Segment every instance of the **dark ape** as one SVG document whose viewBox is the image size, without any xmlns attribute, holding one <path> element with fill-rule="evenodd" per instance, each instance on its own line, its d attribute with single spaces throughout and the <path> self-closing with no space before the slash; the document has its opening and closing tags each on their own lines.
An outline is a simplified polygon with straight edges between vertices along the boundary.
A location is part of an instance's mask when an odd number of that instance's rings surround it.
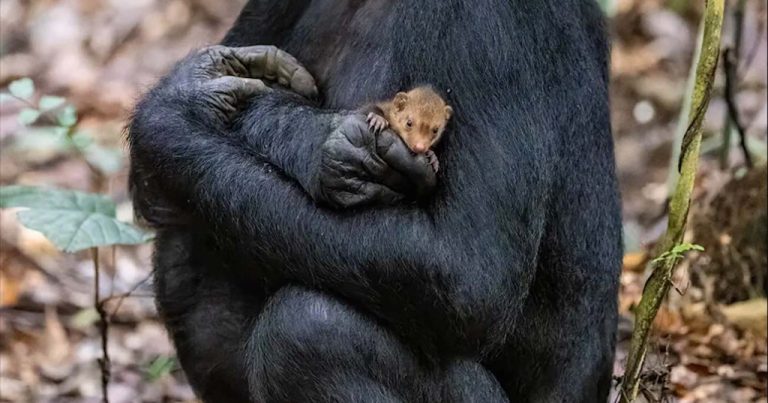
<svg viewBox="0 0 768 403">
<path fill-rule="evenodd" d="M 159 228 L 155 261 L 158 306 L 176 345 L 183 368 L 199 394 L 209 402 L 400 401 L 553 401 L 596 402 L 606 398 L 611 376 L 620 247 L 620 220 L 607 101 L 607 48 L 599 9 L 588 0 L 430 0 L 421 2 L 361 0 L 251 0 L 224 41 L 225 46 L 275 45 L 298 59 L 316 79 L 321 95 L 320 106 L 300 95 L 313 95 L 312 81 L 292 58 L 273 49 L 213 47 L 182 61 L 138 106 L 130 133 L 133 189 L 137 213 Z M 442 163 L 438 183 L 423 156 L 413 157 L 391 132 L 372 137 L 362 116 L 349 111 L 423 82 L 449 92 L 447 101 L 456 111 L 445 137 L 435 150 Z M 291 89 L 270 89 L 255 78 L 272 79 Z"/>
</svg>

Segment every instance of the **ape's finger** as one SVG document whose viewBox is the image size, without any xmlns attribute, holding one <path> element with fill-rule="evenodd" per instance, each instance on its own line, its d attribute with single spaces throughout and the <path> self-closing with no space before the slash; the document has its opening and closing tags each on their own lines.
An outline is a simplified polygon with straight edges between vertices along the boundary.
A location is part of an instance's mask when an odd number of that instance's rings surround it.
<svg viewBox="0 0 768 403">
<path fill-rule="evenodd" d="M 381 203 L 390 204 L 397 202 L 403 198 L 402 194 L 396 192 L 386 186 L 369 182 L 364 182 L 361 187 L 357 189 L 357 192 L 368 200 L 374 200 Z"/>
<path fill-rule="evenodd" d="M 325 202 L 336 208 L 350 208 L 373 204 L 393 204 L 403 199 L 402 195 L 382 185 L 357 180 L 352 182 L 346 183 L 341 188 L 329 188 L 325 189 Z"/>
<path fill-rule="evenodd" d="M 231 119 L 237 112 L 241 104 L 252 97 L 274 91 L 261 80 L 230 76 L 224 76 L 211 80 L 207 81 L 202 85 L 203 97 L 222 120 L 227 121 Z"/>
<path fill-rule="evenodd" d="M 384 130 L 376 139 L 376 152 L 389 167 L 393 170 L 407 177 L 412 186 L 416 187 L 417 193 L 421 195 L 429 193 L 436 186 L 436 175 L 425 155 L 416 155 L 411 152 L 399 136 L 390 130 Z"/>
<path fill-rule="evenodd" d="M 364 170 L 348 176 L 362 178 L 367 182 L 379 184 L 395 192 L 410 195 L 424 195 L 430 193 L 436 183 L 435 173 L 423 155 L 416 156 L 412 153 L 397 135 L 385 128 L 376 135 L 366 128 L 364 115 L 353 114 L 347 117 L 331 136 L 340 140 L 334 148 L 334 160 L 339 161 L 344 161 L 344 165 L 355 168 L 359 167 Z"/>
<path fill-rule="evenodd" d="M 270 87 L 265 84 L 262 80 L 250 78 L 246 78 L 231 76 L 223 76 L 208 82 L 205 86 L 213 91 L 223 93 L 228 93 L 240 100 L 246 99 L 254 96 L 259 95 L 273 91 Z"/>
<path fill-rule="evenodd" d="M 313 76 L 293 56 L 274 46 L 252 46 L 250 47 L 232 48 L 233 54 L 246 68 L 250 78 L 263 78 L 269 80 L 276 81 L 280 84 L 289 88 L 301 95 L 310 98 L 314 98 L 319 94 Z"/>
<path fill-rule="evenodd" d="M 198 54 L 200 68 L 204 75 L 214 77 L 222 75 L 275 81 L 303 96 L 310 98 L 317 98 L 318 92 L 314 80 L 307 70 L 292 56 L 274 46 L 228 47 L 220 45 L 215 45 L 201 50 Z"/>
<path fill-rule="evenodd" d="M 331 134 L 323 146 L 322 168 L 319 177 L 319 186 L 310 191 L 314 198 L 338 207 L 347 207 L 375 203 L 388 203 L 402 199 L 402 195 L 409 186 L 407 178 L 390 168 L 376 153 L 375 135 L 372 134 L 365 122 L 365 116 L 354 114 L 346 117 Z"/>
</svg>

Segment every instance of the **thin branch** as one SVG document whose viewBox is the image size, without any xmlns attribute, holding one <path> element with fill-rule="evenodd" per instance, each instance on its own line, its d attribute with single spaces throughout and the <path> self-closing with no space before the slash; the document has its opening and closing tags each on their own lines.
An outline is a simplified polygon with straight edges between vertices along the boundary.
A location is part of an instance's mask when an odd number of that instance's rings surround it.
<svg viewBox="0 0 768 403">
<path fill-rule="evenodd" d="M 74 137 L 77 128 L 80 122 L 80 118 L 78 115 L 76 122 L 72 125 L 66 128 L 65 136 L 69 141 L 71 146 L 80 158 L 86 165 L 93 176 L 96 183 L 95 190 L 101 192 L 106 181 L 104 173 L 87 159 L 83 150 L 75 144 Z M 43 112 L 42 110 L 34 125 L 38 125 L 59 126 L 56 114 L 65 106 L 61 106 Z M 12 94 L 8 94 L 13 98 L 23 103 L 33 109 L 39 110 L 39 106 L 32 102 L 26 99 L 18 97 Z"/>
<path fill-rule="evenodd" d="M 133 294 L 137 289 L 148 282 L 152 276 L 151 271 L 147 276 L 140 281 L 135 284 L 126 292 L 120 294 L 114 295 L 102 301 L 102 303 L 106 303 L 116 299 L 117 302 L 110 315 L 110 319 L 114 317 L 120 308 L 124 300 L 128 297 L 135 297 Z"/>
<path fill-rule="evenodd" d="M 38 106 L 34 103 L 26 99 L 15 95 L 11 93 L 8 93 L 11 97 L 19 101 L 36 110 L 37 110 Z"/>
<path fill-rule="evenodd" d="M 718 152 L 718 158 L 721 171 L 722 170 L 726 170 L 729 166 L 729 156 L 731 148 L 732 138 L 732 133 L 734 129 L 734 124 L 731 118 L 730 113 L 726 113 L 723 126 L 721 143 Z"/>
<path fill-rule="evenodd" d="M 723 65 L 725 72 L 725 92 L 724 96 L 727 107 L 727 114 L 723 132 L 723 140 L 720 152 L 720 164 L 722 169 L 728 168 L 728 158 L 731 146 L 731 133 L 734 128 L 739 136 L 739 142 L 747 167 L 752 168 L 753 162 L 747 144 L 746 129 L 741 120 L 736 99 L 739 73 L 738 63 L 741 56 L 743 44 L 743 30 L 745 15 L 746 0 L 738 0 L 731 14 L 732 18 L 732 46 L 727 47 L 723 55 Z"/>
<path fill-rule="evenodd" d="M 738 133 L 740 147 L 744 156 L 745 163 L 748 168 L 753 168 L 753 161 L 747 146 L 747 135 L 745 127 L 741 121 L 737 105 L 736 96 L 737 76 L 737 48 L 727 48 L 724 52 L 725 86 L 725 99 L 730 119 L 729 120 Z"/>
<path fill-rule="evenodd" d="M 109 319 L 100 296 L 100 273 L 98 247 L 91 248 L 95 276 L 94 283 L 94 306 L 99 316 L 99 328 L 101 336 L 101 342 L 102 356 L 98 361 L 101 373 L 102 399 L 103 403 L 109 403 L 108 392 L 108 387 L 111 375 L 110 360 L 108 349 Z"/>
<path fill-rule="evenodd" d="M 741 49 L 743 25 L 743 9 L 745 5 L 745 0 L 737 0 L 738 2 L 731 13 L 732 20 L 731 39 L 733 50 L 733 57 L 738 61 L 741 53 Z M 732 133 L 734 129 L 734 120 L 729 109 L 725 115 L 722 134 L 722 139 L 719 154 L 719 161 L 720 167 L 723 171 L 728 168 L 732 141 Z M 725 63 L 724 61 L 726 75 L 729 74 L 729 66 L 725 65 L 729 60 L 729 56 L 724 54 Z M 727 102 L 729 97 L 728 92 L 728 87 L 726 87 L 726 93 L 725 97 Z M 726 79 L 730 78 L 726 76 Z"/>
</svg>

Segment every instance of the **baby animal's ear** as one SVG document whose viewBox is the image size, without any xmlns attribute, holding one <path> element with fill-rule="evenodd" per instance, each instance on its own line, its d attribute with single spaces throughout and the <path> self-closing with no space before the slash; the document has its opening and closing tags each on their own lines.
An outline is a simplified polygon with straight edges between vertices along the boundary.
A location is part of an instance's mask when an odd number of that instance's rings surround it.
<svg viewBox="0 0 768 403">
<path fill-rule="evenodd" d="M 454 112 L 452 107 L 447 105 L 445 107 L 446 120 L 450 119 L 452 116 Z"/>
<path fill-rule="evenodd" d="M 404 92 L 400 92 L 395 95 L 394 101 L 394 105 L 398 111 L 402 111 L 405 107 L 407 103 L 408 99 L 408 94 Z"/>
</svg>

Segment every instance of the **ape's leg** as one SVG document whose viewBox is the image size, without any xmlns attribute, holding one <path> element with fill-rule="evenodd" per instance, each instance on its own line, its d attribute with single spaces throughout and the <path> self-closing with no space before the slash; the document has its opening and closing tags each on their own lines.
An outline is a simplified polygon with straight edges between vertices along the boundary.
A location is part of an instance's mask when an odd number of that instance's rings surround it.
<svg viewBox="0 0 768 403">
<path fill-rule="evenodd" d="M 158 231 L 155 261 L 155 282 L 158 308 L 173 339 L 182 368 L 199 396 L 206 402 L 346 402 L 498 402 L 507 401 L 492 375 L 480 365 L 467 361 L 445 362 L 445 369 L 428 368 L 386 328 L 348 304 L 327 294 L 293 286 L 283 287 L 263 304 L 265 291 L 248 280 L 232 278 L 232 271 L 211 249 L 204 236 L 178 232 Z"/>
<path fill-rule="evenodd" d="M 449 365 L 442 380 L 443 388 L 443 397 L 438 401 L 448 402 L 496 403 L 509 402 L 508 398 L 493 374 L 480 364 L 472 361 L 462 360 L 457 360 Z"/>
<path fill-rule="evenodd" d="M 229 269 L 211 248 L 204 235 L 160 230 L 157 234 L 155 254 L 155 272 L 154 279 L 157 307 L 175 345 L 179 361 L 190 383 L 199 397 L 205 402 L 216 403 L 221 402 L 248 403 L 248 392 L 243 355 L 243 345 L 255 316 L 265 297 L 258 287 L 242 287 L 247 282 L 231 277 Z"/>
<path fill-rule="evenodd" d="M 272 296 L 257 322 L 248 345 L 247 362 L 252 400 L 261 402 L 484 402 L 494 403 L 509 401 L 492 374 L 479 364 L 468 361 L 453 361 L 443 370 L 427 370 L 420 365 L 415 355 L 387 330 L 370 318 L 343 302 L 323 293 L 289 285 Z"/>
<path fill-rule="evenodd" d="M 575 295 L 565 286 L 560 286 L 557 296 L 544 299 L 538 296 L 545 294 L 538 289 L 539 283 L 533 288 L 538 292 L 530 297 L 506 349 L 490 366 L 512 401 L 553 402 L 605 402 L 610 388 L 613 365 L 613 350 L 615 333 L 616 315 L 608 296 L 604 297 L 606 302 L 598 306 L 589 306 L 597 297 L 572 300 L 565 295 Z M 520 362 L 529 363 L 521 367 Z M 587 322 L 582 318 L 591 318 Z"/>
<path fill-rule="evenodd" d="M 428 387 L 414 355 L 389 332 L 369 318 L 348 305 L 326 294 L 288 285 L 272 296 L 259 318 L 248 343 L 246 356 L 252 400 L 260 402 L 412 402 L 423 401 Z"/>
</svg>

